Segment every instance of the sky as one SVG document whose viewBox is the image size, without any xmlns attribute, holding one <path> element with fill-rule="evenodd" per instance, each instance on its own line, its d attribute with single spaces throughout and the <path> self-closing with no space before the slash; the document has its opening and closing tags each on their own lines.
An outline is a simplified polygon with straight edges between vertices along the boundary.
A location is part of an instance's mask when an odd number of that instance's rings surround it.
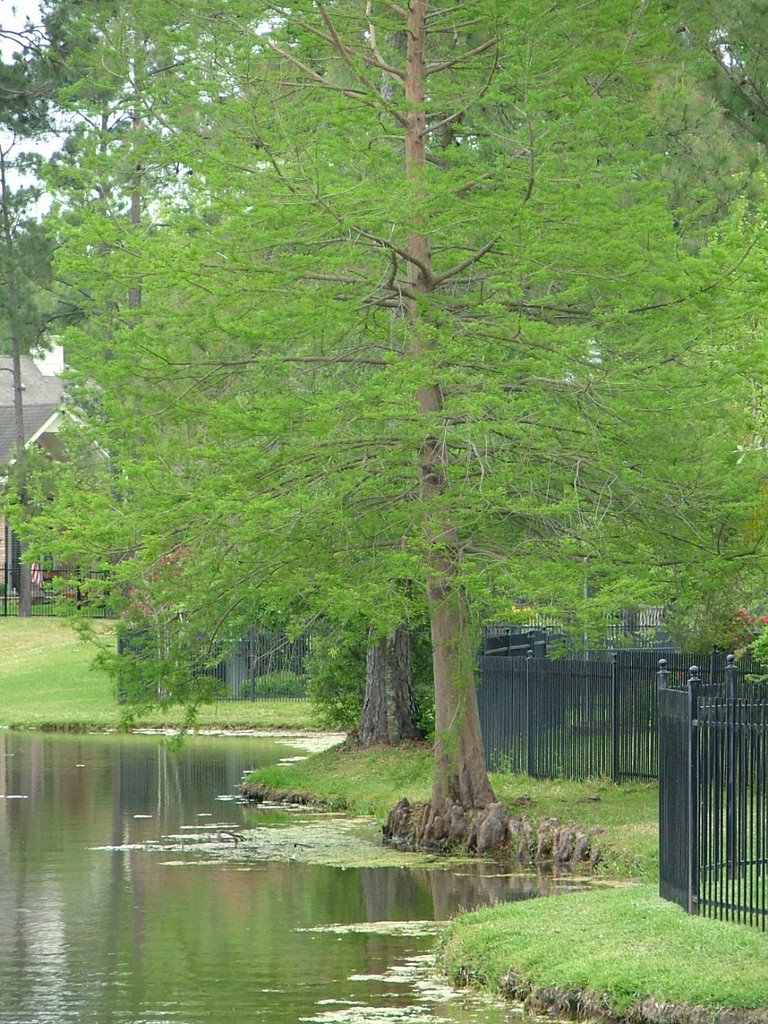
<svg viewBox="0 0 768 1024">
<path fill-rule="evenodd" d="M 37 0 L 0 0 L 0 29 L 8 31 L 17 31 L 21 29 L 28 17 L 35 20 L 39 14 L 39 8 Z M 0 42 L 0 52 L 5 60 L 12 55 L 14 48 L 9 40 L 2 38 Z"/>
<path fill-rule="evenodd" d="M 11 40 L 2 35 L 2 31 L 11 32 L 20 31 L 28 19 L 35 21 L 39 16 L 39 6 L 37 0 L 0 0 L 0 56 L 5 61 L 10 60 L 17 48 Z M 34 149 L 47 156 L 51 155 L 60 145 L 60 140 L 52 136 L 34 145 L 25 142 L 24 149 L 28 151 Z M 43 213 L 50 205 L 50 198 L 43 196 L 37 206 L 38 213 Z M 8 176 L 10 185 L 14 188 L 22 180 L 12 171 Z M 12 138 L 0 131 L 0 145 L 10 145 Z"/>
</svg>

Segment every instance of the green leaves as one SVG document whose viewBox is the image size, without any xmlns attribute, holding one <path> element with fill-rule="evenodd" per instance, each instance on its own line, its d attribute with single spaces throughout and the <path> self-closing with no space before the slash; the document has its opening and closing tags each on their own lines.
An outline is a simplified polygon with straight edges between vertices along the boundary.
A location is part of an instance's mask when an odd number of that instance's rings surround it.
<svg viewBox="0 0 768 1024">
<path fill-rule="evenodd" d="M 691 112 L 675 83 L 690 73 L 672 21 L 626 0 L 549 14 L 534 4 L 485 3 L 430 8 L 426 39 L 427 78 L 424 104 L 405 99 L 403 20 L 395 6 L 339 3 L 280 8 L 231 2 L 218 13 L 197 2 L 157 9 L 135 2 L 100 19 L 78 55 L 66 101 L 79 120 L 68 163 L 52 170 L 51 185 L 59 191 L 60 271 L 81 290 L 88 325 L 68 336 L 68 358 L 89 390 L 94 434 L 111 455 L 108 474 L 70 467 L 62 501 L 85 512 L 91 489 L 101 496 L 61 543 L 117 559 L 124 584 L 178 608 L 208 636 L 229 619 L 250 622 L 265 609 L 299 617 L 329 610 L 393 627 L 423 602 L 434 557 L 444 557 L 478 615 L 504 615 L 518 597 L 582 606 L 586 565 L 595 602 L 665 601 L 694 565 L 700 577 L 721 559 L 741 559 L 758 470 L 734 472 L 732 453 L 749 429 L 750 382 L 734 369 L 742 314 L 729 289 L 753 263 L 737 255 L 747 229 L 721 196 L 713 232 L 712 180 L 692 181 L 684 202 L 668 155 L 672 126 Z M 425 117 L 425 164 L 404 169 L 403 138 L 415 110 Z M 423 487 L 427 451 L 439 455 L 440 487 Z M 156 573 L 163 556 L 185 550 L 172 580 Z M 430 412 L 418 407 L 428 389 L 439 397 Z M 709 214 L 685 217 L 700 197 Z M 63 516 L 51 508 L 51 544 Z M 428 257 L 415 251 L 415 237 L 428 239 Z M 425 532 L 426 521 L 451 525 Z"/>
</svg>

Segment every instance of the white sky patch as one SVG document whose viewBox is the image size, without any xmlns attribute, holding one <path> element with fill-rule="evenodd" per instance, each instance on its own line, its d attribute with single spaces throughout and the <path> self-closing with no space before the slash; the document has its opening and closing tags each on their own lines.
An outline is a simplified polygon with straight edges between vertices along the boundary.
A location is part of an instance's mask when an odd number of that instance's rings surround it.
<svg viewBox="0 0 768 1024">
<path fill-rule="evenodd" d="M 23 51 L 20 35 L 27 23 L 38 24 L 40 20 L 40 9 L 37 0 L 0 0 L 0 58 L 7 63 L 12 61 L 15 53 Z M 0 131 L 0 143 L 10 161 L 23 152 L 39 152 L 44 158 L 48 158 L 60 148 L 62 139 L 54 133 L 47 134 L 33 141 L 25 139 L 15 140 L 12 134 Z M 11 188 L 35 184 L 34 179 L 20 176 L 11 168 L 8 174 L 8 181 Z M 39 217 L 50 208 L 52 198 L 44 193 L 33 209 Z"/>
<path fill-rule="evenodd" d="M 27 21 L 38 23 L 40 16 L 40 10 L 37 0 L 0 0 L 0 30 L 4 33 L 18 33 L 22 31 Z M 0 54 L 3 60 L 8 61 L 22 46 L 11 36 L 3 34 L 0 38 Z"/>
</svg>

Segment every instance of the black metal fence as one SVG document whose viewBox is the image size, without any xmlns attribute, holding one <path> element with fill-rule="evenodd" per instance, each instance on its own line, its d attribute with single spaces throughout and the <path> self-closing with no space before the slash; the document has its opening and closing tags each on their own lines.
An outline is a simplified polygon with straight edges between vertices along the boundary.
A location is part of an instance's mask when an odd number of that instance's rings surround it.
<svg viewBox="0 0 768 1024">
<path fill-rule="evenodd" d="M 108 580 L 107 572 L 60 566 L 53 566 L 33 564 L 30 571 L 31 581 L 31 615 L 53 617 L 70 615 L 75 613 L 94 618 L 107 618 L 112 616 L 104 597 L 104 587 Z M 0 563 L 0 617 L 18 616 L 22 566 L 19 561 Z"/>
<path fill-rule="evenodd" d="M 252 628 L 246 636 L 239 639 L 223 656 L 210 673 L 221 683 L 217 696 L 219 700 L 305 699 L 307 681 L 306 662 L 311 646 L 311 633 L 305 633 L 292 639 L 282 631 L 262 631 Z"/>
<path fill-rule="evenodd" d="M 183 671 L 185 678 L 204 678 L 209 684 L 209 695 L 218 701 L 269 700 L 305 700 L 307 693 L 307 660 L 311 647 L 311 632 L 291 639 L 284 631 L 262 631 L 254 628 L 233 643 L 219 645 L 218 659 L 201 666 L 195 656 L 184 660 Z M 118 636 L 117 651 L 125 660 L 118 675 L 118 697 L 120 701 L 138 700 L 144 697 L 165 696 L 164 681 L 173 673 L 166 671 L 165 662 L 172 647 L 160 635 L 137 629 Z M 179 654 L 174 654 L 174 667 L 178 667 Z"/>
<path fill-rule="evenodd" d="M 659 652 L 654 650 L 593 651 L 579 658 L 511 657 L 484 654 L 479 659 L 478 705 L 488 770 L 524 772 L 533 776 L 578 778 L 605 776 L 616 780 L 656 780 L 659 771 L 656 674 Z M 703 656 L 667 652 L 669 680 L 675 685 L 685 685 L 690 664 L 696 662 L 712 684 L 725 678 L 726 656 L 715 650 Z M 739 673 L 762 671 L 761 666 L 749 658 L 739 662 Z"/>
<path fill-rule="evenodd" d="M 704 683 L 697 668 L 692 668 L 686 684 L 681 688 L 663 663 L 658 675 L 659 741 L 660 895 L 692 912 L 766 928 L 768 921 L 768 683 L 748 677 L 731 657 L 720 679 Z"/>
<path fill-rule="evenodd" d="M 661 650 L 670 648 L 673 644 L 665 627 L 665 609 L 659 605 L 640 609 L 625 609 L 615 615 L 606 615 L 600 622 L 577 626 L 573 621 L 566 623 L 553 616 L 538 616 L 521 623 L 495 622 L 483 627 L 483 653 L 502 653 L 514 656 L 525 656 L 528 648 L 534 647 L 535 656 L 556 653 L 562 656 L 567 651 L 569 657 L 582 657 L 597 649 Z"/>
</svg>

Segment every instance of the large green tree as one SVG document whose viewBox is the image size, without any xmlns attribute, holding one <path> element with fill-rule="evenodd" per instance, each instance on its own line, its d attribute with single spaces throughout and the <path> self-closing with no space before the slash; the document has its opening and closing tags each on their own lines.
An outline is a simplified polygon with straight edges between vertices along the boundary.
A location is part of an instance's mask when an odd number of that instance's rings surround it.
<svg viewBox="0 0 768 1024">
<path fill-rule="evenodd" d="M 39 146 L 51 130 L 50 107 L 54 87 L 43 52 L 43 38 L 33 25 L 28 24 L 19 31 L 0 30 L 5 52 L 10 54 L 5 61 L 0 61 L 0 350 L 11 356 L 12 366 L 14 456 L 11 468 L 12 492 L 20 499 L 14 511 L 24 517 L 29 511 L 26 495 L 26 465 L 23 382 L 20 356 L 45 346 L 45 332 L 56 307 L 51 295 L 53 241 L 40 221 L 39 203 L 41 195 Z M 19 568 L 19 615 L 29 615 L 31 610 L 31 585 L 29 568 L 22 564 Z M 6 550 L 5 563 L 12 561 L 12 550 Z"/>
<path fill-rule="evenodd" d="M 102 31 L 97 64 L 116 80 L 137 82 L 125 39 L 150 38 L 159 60 L 123 100 L 137 129 L 128 141 L 91 122 L 80 137 L 76 188 L 63 172 L 62 271 L 88 294 L 89 326 L 67 338 L 94 413 L 91 428 L 113 457 L 102 482 L 77 478 L 46 520 L 61 545 L 117 557 L 128 609 L 162 611 L 182 646 L 239 629 L 259 607 L 361 615 L 386 634 L 426 603 L 433 643 L 437 768 L 426 838 L 444 838 L 453 807 L 486 808 L 494 799 L 483 765 L 473 678 L 479 622 L 520 597 L 579 606 L 587 578 L 598 605 L 657 598 L 691 573 L 757 556 L 763 538 L 744 540 L 751 493 L 733 483 L 734 439 L 749 428 L 747 355 L 710 327 L 733 276 L 755 265 L 758 244 L 743 221 L 710 251 L 705 223 L 686 235 L 664 168 L 676 97 L 665 86 L 682 73 L 687 53 L 661 6 L 617 0 L 589 8 L 491 0 L 445 5 L 424 0 L 275 4 L 152 5 L 134 0 Z M 154 192 L 132 216 L 131 197 L 138 186 Z M 82 190 L 89 180 L 110 181 L 95 194 Z"/>
</svg>

